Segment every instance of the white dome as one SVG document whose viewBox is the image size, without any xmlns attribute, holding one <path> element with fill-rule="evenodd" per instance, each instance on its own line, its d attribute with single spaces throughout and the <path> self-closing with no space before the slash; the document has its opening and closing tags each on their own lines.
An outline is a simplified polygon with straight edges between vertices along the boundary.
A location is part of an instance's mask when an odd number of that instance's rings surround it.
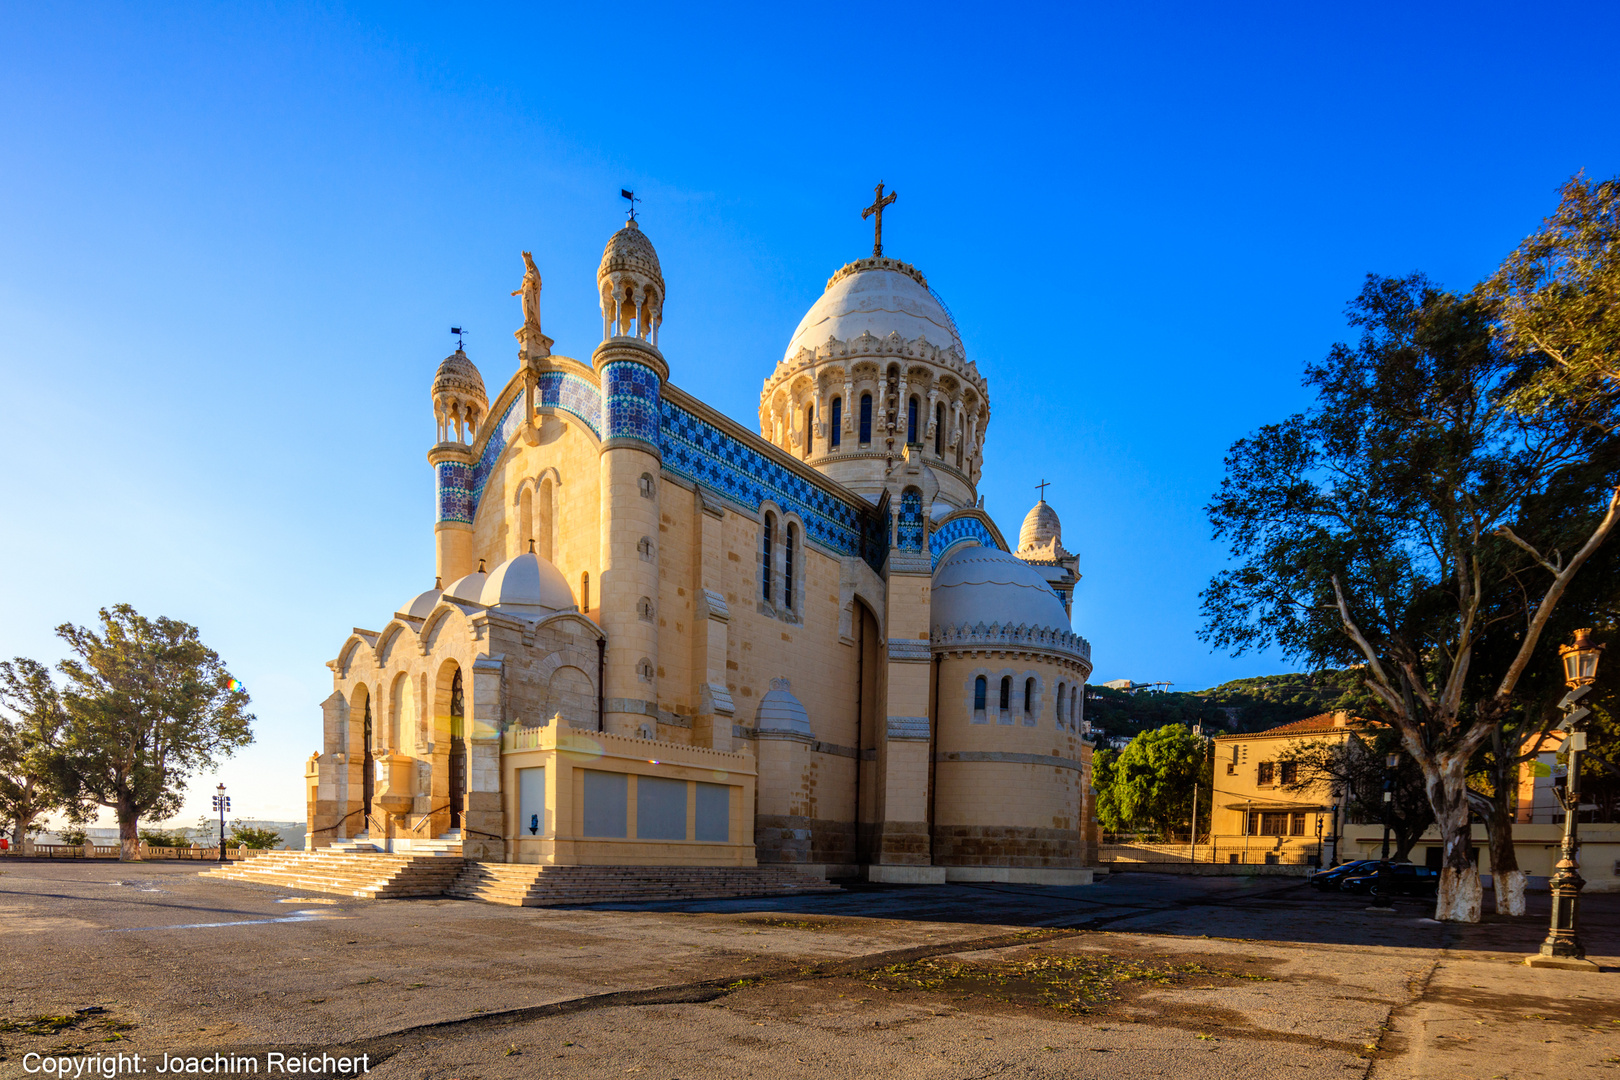
<svg viewBox="0 0 1620 1080">
<path fill-rule="evenodd" d="M 479 604 L 482 590 L 488 575 L 481 570 L 460 578 L 453 582 L 443 590 L 443 598 Z"/>
<path fill-rule="evenodd" d="M 424 619 L 433 609 L 443 594 L 441 589 L 435 588 L 423 592 L 414 597 L 404 608 L 399 609 L 402 613 L 417 619 Z"/>
<path fill-rule="evenodd" d="M 789 679 L 778 678 L 771 681 L 771 689 L 760 700 L 756 715 L 756 731 L 761 732 L 784 732 L 809 737 L 812 733 L 807 710 L 791 691 Z"/>
<path fill-rule="evenodd" d="M 791 360 L 803 347 L 813 351 L 833 337 L 846 341 L 867 332 L 881 340 L 894 331 L 907 342 L 923 336 L 937 348 L 954 348 L 965 357 L 965 352 L 951 317 L 922 281 L 921 274 L 906 264 L 891 259 L 871 259 L 848 265 L 831 279 L 825 291 L 800 322 L 783 356 Z M 892 269 L 881 266 L 863 267 L 869 263 L 904 269 Z"/>
<path fill-rule="evenodd" d="M 1056 593 L 1034 568 L 1010 553 L 992 547 L 967 545 L 950 552 L 933 574 L 931 619 L 935 629 L 978 625 L 1054 629 L 1072 634 L 1069 617 Z"/>
<path fill-rule="evenodd" d="M 575 610 L 577 605 L 566 580 L 553 564 L 530 551 L 501 563 L 489 575 L 481 590 L 479 602 L 486 606 L 537 617 L 559 611 Z"/>
</svg>

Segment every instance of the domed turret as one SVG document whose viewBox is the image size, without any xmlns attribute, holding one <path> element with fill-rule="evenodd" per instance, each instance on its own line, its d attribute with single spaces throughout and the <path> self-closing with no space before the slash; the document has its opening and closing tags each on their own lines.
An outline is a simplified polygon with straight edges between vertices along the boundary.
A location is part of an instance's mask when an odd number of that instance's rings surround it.
<svg viewBox="0 0 1620 1080">
<path fill-rule="evenodd" d="M 656 251 L 633 219 L 610 238 L 604 250 L 597 276 L 603 320 L 603 337 L 637 337 L 656 347 L 665 294 L 665 285 Z"/>
<path fill-rule="evenodd" d="M 1058 558 L 1068 554 L 1061 549 L 1061 525 L 1056 511 L 1042 498 L 1027 514 L 1020 531 L 1017 555 L 1021 558 Z"/>
<path fill-rule="evenodd" d="M 458 349 L 442 362 L 436 372 L 432 386 L 432 397 L 438 429 L 438 442 L 470 443 L 488 407 L 488 400 L 481 374 L 462 349 Z"/>
</svg>

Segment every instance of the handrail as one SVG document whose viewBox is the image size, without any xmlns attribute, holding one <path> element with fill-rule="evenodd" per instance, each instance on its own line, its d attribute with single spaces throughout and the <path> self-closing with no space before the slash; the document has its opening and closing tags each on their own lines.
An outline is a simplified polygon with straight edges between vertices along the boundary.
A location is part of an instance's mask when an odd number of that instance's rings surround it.
<svg viewBox="0 0 1620 1080">
<path fill-rule="evenodd" d="M 419 834 L 423 826 L 430 824 L 437 813 L 451 808 L 452 804 L 447 802 L 447 803 L 431 811 L 420 818 L 416 825 L 412 826 L 409 831 L 415 834 Z"/>
</svg>

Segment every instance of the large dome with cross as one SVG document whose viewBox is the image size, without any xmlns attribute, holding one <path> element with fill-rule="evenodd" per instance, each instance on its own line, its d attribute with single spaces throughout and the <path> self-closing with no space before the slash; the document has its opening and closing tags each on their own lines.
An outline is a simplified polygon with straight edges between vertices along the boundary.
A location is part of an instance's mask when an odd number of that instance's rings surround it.
<svg viewBox="0 0 1620 1080">
<path fill-rule="evenodd" d="M 945 307 L 931 291 L 923 274 L 910 264 L 879 256 L 849 262 L 830 278 L 823 293 L 803 317 L 788 344 L 783 359 L 790 360 L 802 349 L 814 351 L 832 339 L 843 342 L 868 335 L 880 341 L 896 333 L 904 343 L 924 338 L 937 348 L 953 348 L 960 354 L 966 354 L 956 327 Z"/>
</svg>

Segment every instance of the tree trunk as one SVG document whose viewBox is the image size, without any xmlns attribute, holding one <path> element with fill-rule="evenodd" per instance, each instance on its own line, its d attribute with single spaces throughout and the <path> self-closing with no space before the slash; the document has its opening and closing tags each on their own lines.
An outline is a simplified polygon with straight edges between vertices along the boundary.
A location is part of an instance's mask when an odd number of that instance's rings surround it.
<svg viewBox="0 0 1620 1080">
<path fill-rule="evenodd" d="M 23 848 L 23 843 L 29 821 L 19 817 L 14 819 L 11 844 L 14 851 L 20 853 Z"/>
<path fill-rule="evenodd" d="M 1443 848 L 1442 870 L 1437 897 L 1435 916 L 1438 921 L 1479 922 L 1482 909 L 1482 888 L 1477 867 L 1469 858 L 1471 842 L 1470 813 L 1466 785 L 1467 754 L 1452 753 L 1435 756 L 1433 772 L 1426 777 L 1431 804 L 1435 810 Z"/>
<path fill-rule="evenodd" d="M 1513 787 L 1517 762 L 1509 757 L 1504 768 L 1503 757 L 1499 752 L 1494 777 L 1496 790 L 1492 799 L 1488 831 L 1496 914 L 1522 916 L 1526 913 L 1525 894 L 1526 876 L 1517 863 L 1513 834 Z"/>
<path fill-rule="evenodd" d="M 140 842 L 138 836 L 138 814 L 134 806 L 121 799 L 117 810 L 120 832 L 120 861 L 140 861 Z"/>
</svg>

